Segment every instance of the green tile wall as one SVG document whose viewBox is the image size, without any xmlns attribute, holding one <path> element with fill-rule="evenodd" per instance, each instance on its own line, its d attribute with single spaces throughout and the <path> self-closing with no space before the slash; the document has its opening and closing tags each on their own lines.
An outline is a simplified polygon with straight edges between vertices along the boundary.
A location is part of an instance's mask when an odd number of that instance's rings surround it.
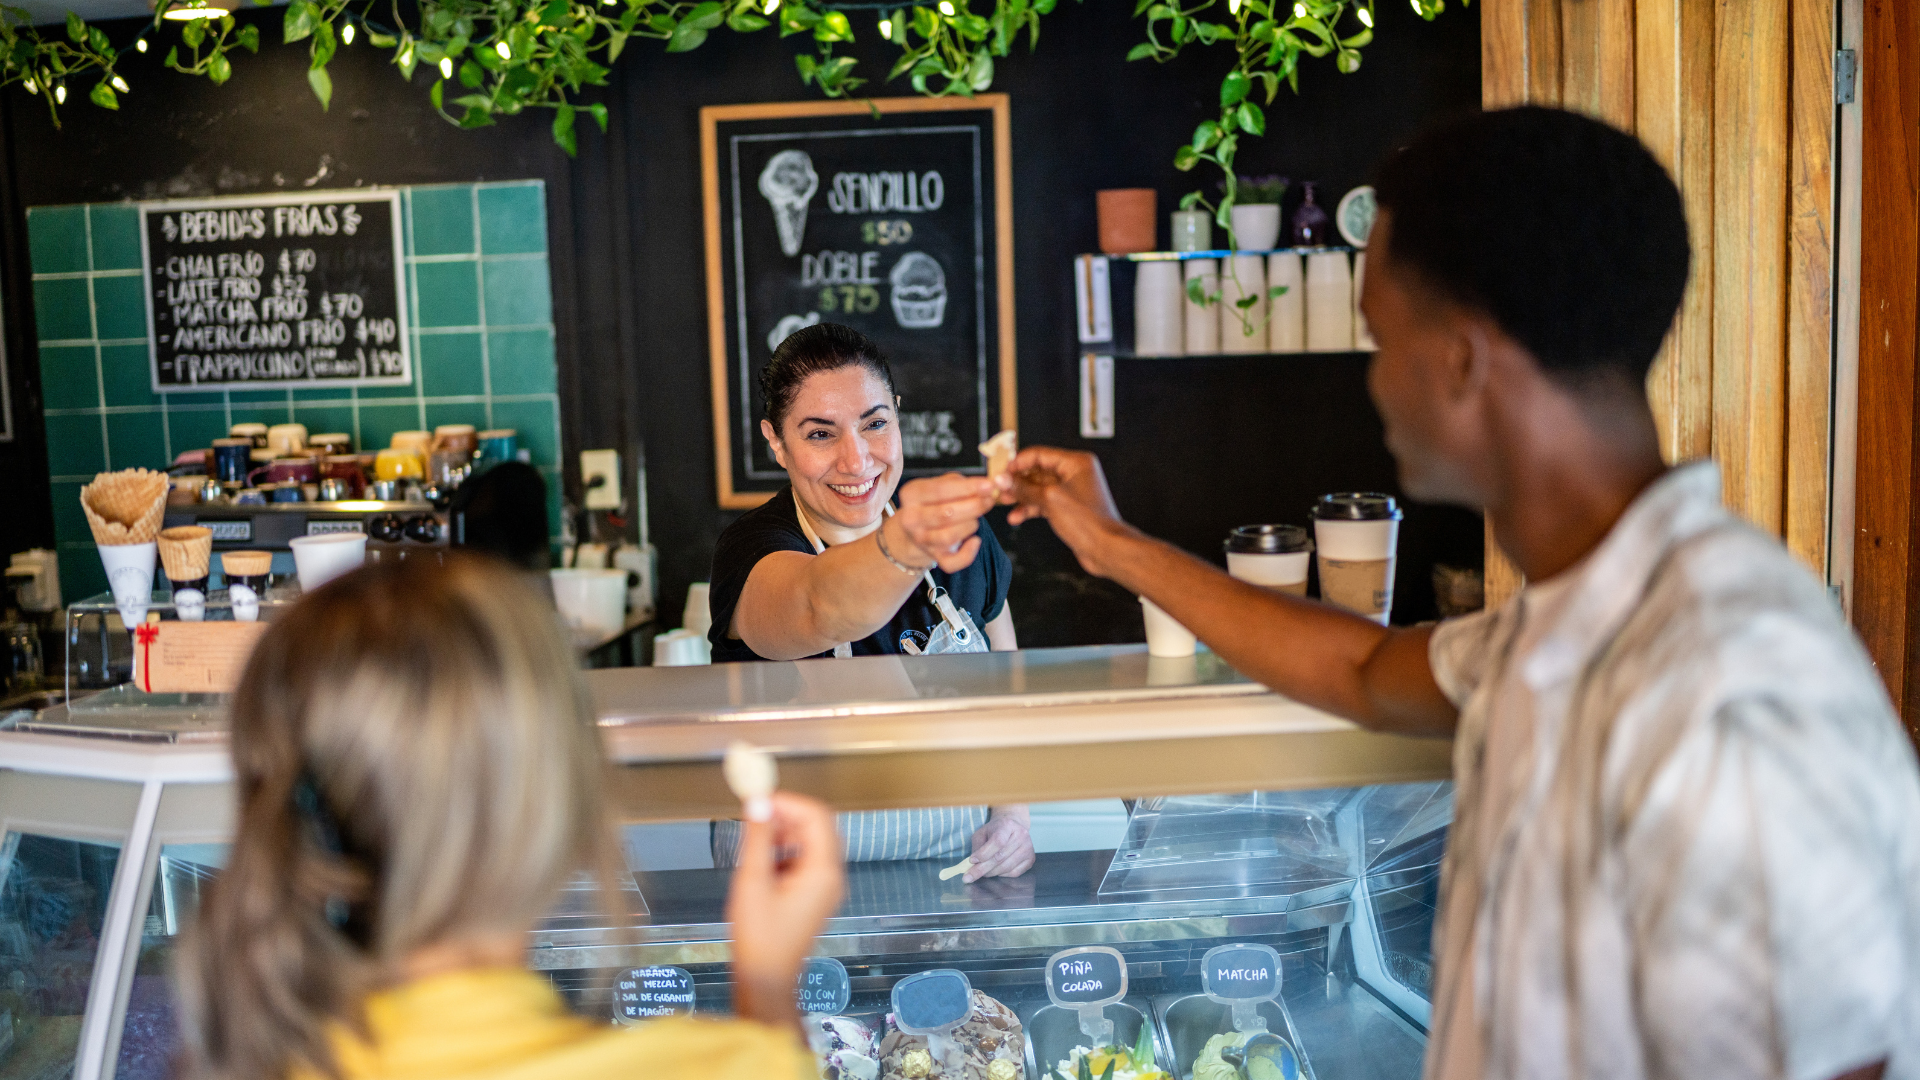
<svg viewBox="0 0 1920 1080">
<path fill-rule="evenodd" d="M 151 391 L 137 211 L 130 203 L 29 208 L 28 227 L 55 517 L 65 595 L 76 599 L 104 591 L 105 579 L 78 506 L 78 490 L 100 470 L 134 467 L 164 468 L 182 450 L 207 446 L 234 422 L 302 422 L 313 432 L 348 431 L 360 447 L 384 447 L 392 432 L 455 422 L 515 429 L 549 483 L 551 528 L 558 534 L 560 427 L 542 183 L 527 181 L 402 189 L 415 376 L 410 386 L 339 389 L 159 393 Z"/>
</svg>

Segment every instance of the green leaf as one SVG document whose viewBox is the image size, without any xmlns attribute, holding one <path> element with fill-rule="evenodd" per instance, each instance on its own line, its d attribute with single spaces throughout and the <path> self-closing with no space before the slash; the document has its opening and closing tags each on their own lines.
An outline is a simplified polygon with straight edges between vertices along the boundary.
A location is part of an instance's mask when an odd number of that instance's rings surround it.
<svg viewBox="0 0 1920 1080">
<path fill-rule="evenodd" d="M 1242 102 L 1234 112 L 1234 120 L 1242 131 L 1255 136 L 1263 136 L 1265 132 L 1265 122 L 1263 109 L 1251 102 Z"/>
<path fill-rule="evenodd" d="M 332 83 L 329 75 L 324 67 L 315 67 L 309 69 L 308 76 L 309 84 L 322 105 L 324 112 L 330 108 L 330 100 L 332 92 Z"/>
<path fill-rule="evenodd" d="M 595 103 L 586 107 L 602 133 L 606 133 L 608 122 L 608 108 L 603 104 Z"/>
<path fill-rule="evenodd" d="M 1280 286 L 1272 286 L 1267 291 L 1267 295 L 1269 299 L 1277 298 L 1288 292 L 1289 287 L 1282 285 Z"/>
<path fill-rule="evenodd" d="M 1129 51 L 1126 58 L 1128 62 L 1149 58 L 1155 55 L 1156 49 L 1152 43 L 1148 42 L 1139 44 Z"/>
<path fill-rule="evenodd" d="M 96 105 L 107 109 L 118 110 L 117 98 L 113 89 L 105 80 L 94 86 L 90 94 L 90 99 Z"/>
<path fill-rule="evenodd" d="M 1223 109 L 1231 108 L 1244 100 L 1251 89 L 1251 79 L 1245 72 L 1232 71 L 1223 79 L 1220 91 L 1220 104 Z"/>
<path fill-rule="evenodd" d="M 970 13 L 962 12 L 953 18 L 953 25 L 966 39 L 977 42 L 984 40 L 990 32 L 990 25 L 985 18 Z"/>
<path fill-rule="evenodd" d="M 169 68 L 178 68 L 178 46 L 170 48 L 164 62 L 165 66 Z"/>
<path fill-rule="evenodd" d="M 1197 165 L 1200 159 L 1199 154 L 1191 145 L 1179 147 L 1176 153 L 1174 161 L 1175 167 L 1181 171 L 1189 171 Z"/>
<path fill-rule="evenodd" d="M 853 41 L 853 33 L 849 19 L 842 11 L 828 11 L 814 30 L 814 36 L 817 41 L 826 42 Z"/>
<path fill-rule="evenodd" d="M 817 64 L 813 56 L 806 54 L 798 54 L 794 60 L 803 85 L 811 85 L 816 74 Z"/>
<path fill-rule="evenodd" d="M 459 121 L 459 126 L 466 129 L 470 129 L 491 125 L 495 122 L 491 113 L 488 109 L 474 106 L 469 106 Z"/>
<path fill-rule="evenodd" d="M 665 52 L 682 52 L 691 50 L 703 44 L 708 35 L 708 30 L 699 27 L 690 20 L 682 22 L 675 26 L 669 38 Z"/>
<path fill-rule="evenodd" d="M 429 92 L 430 102 L 436 110 L 442 110 L 444 107 L 443 103 L 445 80 L 441 79 L 435 81 Z"/>
<path fill-rule="evenodd" d="M 693 8 L 687 15 L 684 21 L 690 22 L 704 30 L 711 30 L 720 26 L 724 18 L 724 5 L 715 0 L 707 0 Z"/>
<path fill-rule="evenodd" d="M 103 30 L 97 27 L 91 27 L 88 32 L 88 43 L 95 52 L 106 53 L 111 52 L 109 39 Z"/>
<path fill-rule="evenodd" d="M 304 39 L 312 33 L 316 20 L 314 9 L 306 0 L 295 0 L 289 5 L 283 20 L 283 42 L 290 43 Z"/>
<path fill-rule="evenodd" d="M 736 32 L 743 33 L 751 33 L 764 28 L 769 25 L 769 20 L 748 10 L 743 9 L 735 12 L 727 18 L 727 26 Z"/>
<path fill-rule="evenodd" d="M 66 28 L 68 36 L 75 43 L 83 41 L 86 36 L 86 25 L 77 15 L 70 11 L 66 15 Z"/>
<path fill-rule="evenodd" d="M 913 11 L 913 29 L 924 39 L 933 39 L 938 32 L 940 24 L 940 18 L 936 11 L 929 7 L 915 7 Z"/>
<path fill-rule="evenodd" d="M 1373 29 L 1364 27 L 1360 32 L 1350 37 L 1341 40 L 1342 45 L 1350 49 L 1358 50 L 1365 47 L 1373 41 Z"/>
<path fill-rule="evenodd" d="M 1343 74 L 1350 74 L 1358 70 L 1361 65 L 1361 55 L 1355 51 L 1342 49 L 1337 55 L 1336 62 L 1337 69 Z"/>
<path fill-rule="evenodd" d="M 539 17 L 540 24 L 546 26 L 559 26 L 565 23 L 570 12 L 570 5 L 569 0 L 551 0 L 541 11 Z"/>
<path fill-rule="evenodd" d="M 238 44 L 250 52 L 257 54 L 259 49 L 259 30 L 257 26 L 251 24 L 241 28 L 238 34 Z"/>
<path fill-rule="evenodd" d="M 232 72 L 231 64 L 225 55 L 217 53 L 210 58 L 208 68 L 209 78 L 217 85 L 221 85 L 230 79 Z"/>
<path fill-rule="evenodd" d="M 1220 139 L 1222 134 L 1218 123 L 1212 120 L 1206 120 L 1196 127 L 1191 142 L 1192 149 L 1197 153 L 1205 152 L 1216 144 Z"/>
<path fill-rule="evenodd" d="M 478 89 L 485 80 L 485 70 L 471 58 L 463 61 L 458 70 L 459 83 L 468 89 Z"/>
<path fill-rule="evenodd" d="M 983 92 L 991 87 L 994 73 L 994 63 L 988 52 L 983 49 L 975 53 L 969 71 L 968 84 L 974 92 Z"/>
<path fill-rule="evenodd" d="M 367 36 L 370 43 L 376 47 L 383 48 L 393 48 L 399 40 L 396 36 L 375 31 L 368 31 Z"/>
<path fill-rule="evenodd" d="M 575 122 L 575 109 L 570 105 L 563 104 L 557 107 L 552 125 L 553 139 L 571 156 L 576 156 L 577 148 L 577 140 L 574 126 Z"/>
<path fill-rule="evenodd" d="M 190 20 L 183 25 L 181 34 L 183 43 L 191 49 L 197 50 L 204 40 L 206 29 L 204 20 Z"/>
<path fill-rule="evenodd" d="M 607 56 L 609 62 L 617 60 L 624 48 L 629 36 L 628 32 L 615 29 L 610 34 Z"/>
</svg>

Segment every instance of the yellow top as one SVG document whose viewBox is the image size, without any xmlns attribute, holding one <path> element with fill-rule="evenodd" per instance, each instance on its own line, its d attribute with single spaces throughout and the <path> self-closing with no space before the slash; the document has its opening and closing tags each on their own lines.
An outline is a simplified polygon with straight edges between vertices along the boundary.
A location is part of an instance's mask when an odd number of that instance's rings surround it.
<svg viewBox="0 0 1920 1080">
<path fill-rule="evenodd" d="M 793 1034 L 749 1021 L 676 1018 L 651 1021 L 627 1029 L 598 1023 L 571 1013 L 546 979 L 522 969 L 470 970 L 429 977 L 372 996 L 366 1005 L 371 1044 L 343 1032 L 334 1039 L 336 1059 L 344 1080 L 575 1080 L 582 1078 L 669 1080 L 814 1080 L 818 1067 Z M 311 1070 L 295 1069 L 294 1080 L 319 1080 Z"/>
</svg>

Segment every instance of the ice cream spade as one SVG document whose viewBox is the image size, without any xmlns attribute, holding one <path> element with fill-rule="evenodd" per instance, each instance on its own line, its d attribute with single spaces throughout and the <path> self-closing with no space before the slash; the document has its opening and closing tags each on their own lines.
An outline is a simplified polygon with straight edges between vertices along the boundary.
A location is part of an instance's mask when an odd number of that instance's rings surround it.
<svg viewBox="0 0 1920 1080">
<path fill-rule="evenodd" d="M 752 821 L 768 821 L 772 813 L 770 798 L 777 786 L 777 762 L 769 752 L 737 739 L 727 749 L 723 762 L 723 773 L 730 789 L 743 804 L 746 818 Z"/>
</svg>

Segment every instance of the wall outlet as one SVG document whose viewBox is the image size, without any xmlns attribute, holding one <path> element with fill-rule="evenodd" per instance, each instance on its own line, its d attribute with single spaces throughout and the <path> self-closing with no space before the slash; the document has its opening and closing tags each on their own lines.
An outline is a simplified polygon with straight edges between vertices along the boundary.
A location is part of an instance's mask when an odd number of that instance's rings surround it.
<svg viewBox="0 0 1920 1080">
<path fill-rule="evenodd" d="M 621 504 L 619 455 L 617 450 L 592 450 L 580 452 L 580 472 L 585 508 L 589 510 L 618 510 Z"/>
</svg>

